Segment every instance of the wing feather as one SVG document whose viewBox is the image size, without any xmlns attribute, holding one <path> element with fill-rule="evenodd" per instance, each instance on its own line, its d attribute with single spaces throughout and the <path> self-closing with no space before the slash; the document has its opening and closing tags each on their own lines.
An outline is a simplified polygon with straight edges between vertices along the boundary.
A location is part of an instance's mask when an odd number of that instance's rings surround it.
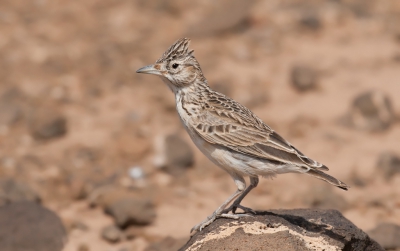
<svg viewBox="0 0 400 251">
<path fill-rule="evenodd" d="M 307 157 L 299 151 L 264 123 L 249 110 L 238 103 L 221 94 L 214 93 L 211 97 L 206 108 L 202 114 L 195 119 L 196 123 L 193 128 L 203 139 L 210 143 L 223 146 L 235 151 L 258 158 L 265 159 L 282 163 L 288 163 L 301 166 L 323 170 L 329 170 L 327 167 Z"/>
</svg>

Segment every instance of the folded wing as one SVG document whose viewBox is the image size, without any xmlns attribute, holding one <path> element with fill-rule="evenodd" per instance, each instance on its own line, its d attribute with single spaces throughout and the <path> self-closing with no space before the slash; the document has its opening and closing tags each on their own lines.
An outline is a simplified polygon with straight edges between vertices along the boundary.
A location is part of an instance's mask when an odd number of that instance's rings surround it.
<svg viewBox="0 0 400 251">
<path fill-rule="evenodd" d="M 222 95 L 211 98 L 208 103 L 209 105 L 202 114 L 195 119 L 195 130 L 203 139 L 212 144 L 224 146 L 232 150 L 258 158 L 265 159 L 282 163 L 291 164 L 313 169 L 325 170 L 329 170 L 327 167 L 307 157 L 289 143 L 265 124 L 248 109 L 223 95 Z"/>
</svg>

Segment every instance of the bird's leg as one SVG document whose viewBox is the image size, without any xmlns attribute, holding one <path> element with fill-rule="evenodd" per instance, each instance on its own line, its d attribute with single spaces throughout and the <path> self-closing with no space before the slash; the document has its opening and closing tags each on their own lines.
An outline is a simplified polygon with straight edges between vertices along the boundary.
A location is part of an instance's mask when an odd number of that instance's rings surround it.
<svg viewBox="0 0 400 251">
<path fill-rule="evenodd" d="M 231 211 L 234 215 L 238 207 L 239 208 L 241 209 L 246 213 L 256 214 L 256 213 L 253 209 L 245 207 L 239 204 L 241 203 L 241 202 L 248 193 L 254 188 L 258 185 L 259 179 L 258 177 L 250 177 L 250 184 L 232 204 L 231 206 L 223 211 L 223 213 L 227 213 Z"/>
<path fill-rule="evenodd" d="M 214 211 L 212 215 L 208 216 L 205 220 L 195 226 L 191 229 L 191 234 L 192 236 L 195 232 L 200 231 L 204 228 L 210 224 L 218 218 L 223 217 L 229 218 L 233 218 L 236 217 L 232 214 L 222 214 L 222 212 L 225 208 L 228 205 L 244 191 L 238 189 L 235 193 L 228 198 L 218 209 Z"/>
<path fill-rule="evenodd" d="M 192 235 L 198 231 L 200 231 L 210 224 L 218 218 L 226 218 L 237 219 L 244 216 L 249 216 L 245 214 L 231 214 L 225 213 L 225 209 L 228 205 L 245 191 L 246 185 L 245 181 L 243 177 L 239 175 L 234 173 L 235 174 L 231 174 L 237 186 L 237 191 L 233 194 L 216 210 L 215 210 L 213 214 L 209 216 L 203 221 L 191 229 L 191 235 Z"/>
</svg>

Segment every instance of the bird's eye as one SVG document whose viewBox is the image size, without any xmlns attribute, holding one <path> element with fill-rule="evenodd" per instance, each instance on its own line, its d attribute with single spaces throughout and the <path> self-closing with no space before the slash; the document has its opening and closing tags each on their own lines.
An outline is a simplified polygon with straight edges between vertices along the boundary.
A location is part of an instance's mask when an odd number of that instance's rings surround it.
<svg viewBox="0 0 400 251">
<path fill-rule="evenodd" d="M 171 66 L 175 69 L 180 65 L 176 63 L 175 63 Z"/>
</svg>

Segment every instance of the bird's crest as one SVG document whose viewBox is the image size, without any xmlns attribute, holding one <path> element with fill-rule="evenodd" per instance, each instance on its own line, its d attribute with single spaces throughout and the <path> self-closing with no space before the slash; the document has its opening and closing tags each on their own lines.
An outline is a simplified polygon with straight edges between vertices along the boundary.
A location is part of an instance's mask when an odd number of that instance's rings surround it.
<svg viewBox="0 0 400 251">
<path fill-rule="evenodd" d="M 169 49 L 165 51 L 161 57 L 156 62 L 156 63 L 160 63 L 166 61 L 166 60 L 170 60 L 191 55 L 194 51 L 194 50 L 189 51 L 189 49 L 190 39 L 186 38 L 182 38 L 178 40 L 172 45 L 171 45 Z"/>
</svg>

